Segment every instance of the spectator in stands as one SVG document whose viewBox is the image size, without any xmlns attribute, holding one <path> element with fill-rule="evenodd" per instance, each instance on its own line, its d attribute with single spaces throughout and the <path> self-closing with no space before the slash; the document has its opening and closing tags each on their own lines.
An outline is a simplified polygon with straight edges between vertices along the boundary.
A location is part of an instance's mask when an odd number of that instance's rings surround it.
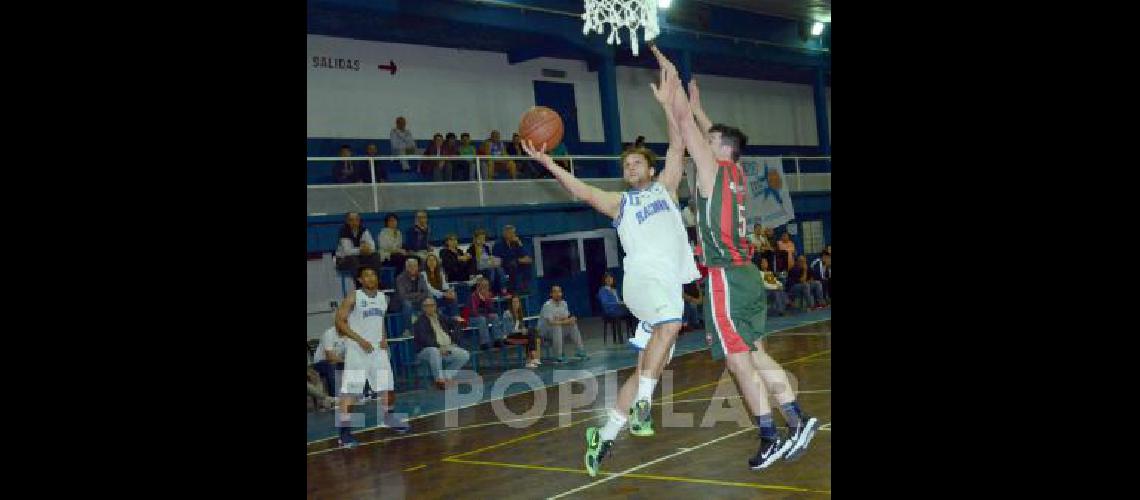
<svg viewBox="0 0 1140 500">
<path fill-rule="evenodd" d="M 372 166 L 374 169 L 376 182 L 387 182 L 387 170 L 382 160 L 377 159 L 372 161 Z M 366 156 L 371 157 L 375 157 L 379 156 L 378 148 L 376 144 L 368 144 L 366 147 Z M 366 182 L 372 180 L 365 178 Z"/>
<path fill-rule="evenodd" d="M 381 264 L 381 257 L 376 253 L 374 239 L 369 232 L 363 225 L 359 213 L 351 212 L 346 215 L 346 222 L 340 229 L 338 235 L 338 246 L 336 252 L 336 269 L 355 276 L 358 268 L 362 266 L 366 266 L 378 270 Z"/>
<path fill-rule="evenodd" d="M 429 253 L 426 257 L 423 274 L 428 286 L 430 294 L 436 299 L 437 306 L 441 305 L 440 307 L 445 315 L 450 318 L 457 317 L 459 313 L 457 297 L 455 290 L 450 287 L 448 281 L 448 276 L 440 264 L 440 260 L 436 255 Z"/>
<path fill-rule="evenodd" d="M 781 263 L 781 259 L 777 259 L 777 271 L 786 271 L 795 262 L 796 250 L 795 244 L 791 239 L 789 232 L 785 231 L 777 244 L 777 250 L 783 254 L 783 263 Z"/>
<path fill-rule="evenodd" d="M 473 232 L 473 241 L 468 250 L 468 254 L 474 258 L 477 271 L 489 279 L 491 284 L 495 290 L 500 290 L 505 295 L 507 292 L 503 278 L 504 272 L 502 268 L 502 259 L 493 255 L 486 242 L 487 234 L 485 229 L 479 228 Z"/>
<path fill-rule="evenodd" d="M 622 300 L 616 289 L 614 276 L 607 271 L 603 276 L 602 284 L 597 293 L 597 297 L 602 307 L 605 316 L 611 318 L 617 318 L 622 320 L 626 323 L 627 329 L 631 337 L 635 331 L 636 320 Z"/>
<path fill-rule="evenodd" d="M 385 216 L 385 226 L 380 232 L 378 237 L 379 241 L 379 252 L 381 261 L 399 270 L 404 268 L 404 262 L 407 257 L 407 253 L 403 246 L 403 236 L 398 227 L 398 218 L 394 213 L 390 213 Z"/>
<path fill-rule="evenodd" d="M 513 170 L 522 178 L 536 178 L 534 174 L 537 169 L 546 170 L 539 165 L 536 165 L 534 161 L 521 159 L 514 159 L 509 161 L 514 165 Z M 522 148 L 521 141 L 521 137 L 518 133 L 514 133 L 512 137 L 512 142 L 507 145 L 507 154 L 510 156 L 529 156 Z"/>
<path fill-rule="evenodd" d="M 694 200 L 690 199 L 685 208 L 681 210 L 681 216 L 690 244 L 697 240 L 696 218 L 695 211 L 693 204 Z"/>
<path fill-rule="evenodd" d="M 457 334 L 461 326 L 455 319 L 438 314 L 438 304 L 430 295 L 421 302 L 422 314 L 413 326 L 413 341 L 418 352 L 417 357 L 418 361 L 428 363 L 437 388 L 441 390 L 454 383 L 454 374 L 466 364 L 470 357 L 469 353 L 459 345 Z"/>
<path fill-rule="evenodd" d="M 413 321 L 420 312 L 420 306 L 425 298 L 432 296 L 425 277 L 420 273 L 418 261 L 415 257 L 408 257 L 405 262 L 405 271 L 396 277 L 396 300 L 400 301 L 403 313 Z"/>
<path fill-rule="evenodd" d="M 364 165 L 358 160 L 352 160 L 347 159 L 336 162 L 333 166 L 332 172 L 335 183 L 352 183 L 365 182 L 364 175 L 366 172 L 366 165 Z M 339 156 L 343 158 L 348 158 L 352 156 L 352 152 L 349 145 L 345 144 L 340 146 Z"/>
<path fill-rule="evenodd" d="M 440 251 L 443 268 L 451 280 L 465 282 L 470 280 L 471 276 L 477 272 L 475 261 L 473 256 L 466 253 L 458 247 L 458 238 L 456 234 L 452 233 L 446 236 L 445 245 Z"/>
<path fill-rule="evenodd" d="M 509 291 L 513 294 L 527 294 L 531 278 L 533 261 L 517 234 L 516 229 L 513 225 L 504 225 L 502 232 L 502 238 L 495 246 L 493 255 L 500 258 L 502 269 L 509 277 Z"/>
<path fill-rule="evenodd" d="M 771 242 L 768 240 L 765 229 L 760 223 L 755 223 L 753 233 L 749 235 L 749 239 L 755 249 L 752 260 L 753 263 L 759 267 L 759 261 L 763 259 L 771 259 L 774 254 Z"/>
<path fill-rule="evenodd" d="M 335 406 L 335 400 L 326 392 L 325 387 L 321 382 L 320 376 L 311 366 L 307 368 L 307 395 L 313 399 L 315 407 L 320 410 L 329 410 Z"/>
<path fill-rule="evenodd" d="M 421 159 L 419 165 L 421 174 L 437 182 L 446 180 L 450 180 L 452 173 L 452 166 L 450 160 L 440 159 Z M 444 138 L 441 133 L 434 134 L 432 143 L 426 148 L 423 154 L 431 156 L 447 156 L 444 144 Z"/>
<path fill-rule="evenodd" d="M 794 267 L 789 271 L 786 288 L 793 297 L 798 297 L 803 299 L 809 310 L 826 307 L 823 294 L 822 284 L 818 278 L 813 277 L 811 271 L 807 265 L 806 257 L 801 255 L 797 259 Z"/>
<path fill-rule="evenodd" d="M 505 156 L 508 152 L 503 144 L 498 130 L 493 130 L 488 139 L 480 147 L 479 154 L 486 156 Z M 484 180 L 493 180 L 498 170 L 507 170 L 510 178 L 515 179 L 517 176 L 516 165 L 512 162 L 503 160 L 497 161 L 488 161 L 483 165 L 486 165 L 485 172 L 489 175 L 484 175 Z"/>
<path fill-rule="evenodd" d="M 448 132 L 445 137 L 445 141 L 443 147 L 443 152 L 444 156 L 460 156 L 459 143 L 454 132 Z M 445 181 L 455 181 L 459 176 L 459 171 L 458 173 L 460 163 L 454 160 L 449 160 L 451 175 L 443 179 Z"/>
<path fill-rule="evenodd" d="M 510 305 L 501 318 L 499 331 L 506 333 L 507 342 L 526 342 L 527 361 L 525 367 L 534 368 L 541 364 L 538 349 L 537 331 L 534 327 L 527 328 L 524 323 L 526 316 L 521 297 L 515 296 L 510 299 Z"/>
<path fill-rule="evenodd" d="M 345 338 L 340 336 L 336 331 L 335 327 L 331 327 L 322 334 L 313 359 L 313 368 L 323 379 L 327 394 L 337 394 L 336 373 L 344 369 L 345 343 Z"/>
<path fill-rule="evenodd" d="M 412 229 L 410 238 L 405 248 L 408 253 L 416 256 L 422 260 L 429 254 L 433 252 L 430 243 L 430 228 L 428 224 L 428 217 L 426 211 L 421 210 L 416 212 L 414 225 Z"/>
<path fill-rule="evenodd" d="M 469 133 L 463 132 L 460 137 L 460 143 L 458 147 L 459 155 L 474 157 L 477 153 L 477 146 L 471 141 Z M 476 180 L 476 175 L 474 171 L 475 163 L 473 160 L 466 161 L 466 168 L 455 169 L 457 174 L 465 173 L 465 180 Z M 457 175 L 459 178 L 461 175 Z"/>
<path fill-rule="evenodd" d="M 822 284 L 823 295 L 829 302 L 830 298 L 830 288 L 831 268 L 830 270 L 831 257 L 830 252 L 825 248 L 824 253 L 813 261 L 810 267 L 812 271 L 812 278 L 819 280 Z"/>
<path fill-rule="evenodd" d="M 396 127 L 391 130 L 390 137 L 391 154 L 395 156 L 404 155 L 414 155 L 416 152 L 416 145 L 411 132 L 406 127 L 406 119 L 402 116 L 396 118 Z M 400 163 L 403 171 L 410 171 L 410 167 L 408 160 L 402 159 Z"/>
<path fill-rule="evenodd" d="M 492 347 L 492 339 L 494 342 L 493 347 L 498 348 L 502 346 L 503 333 L 498 329 L 498 315 L 494 306 L 494 297 L 490 290 L 490 285 L 487 279 L 480 276 L 477 280 L 475 288 L 471 295 L 468 322 L 471 326 L 478 329 L 480 338 L 480 350 L 486 350 Z"/>
<path fill-rule="evenodd" d="M 703 309 L 704 299 L 702 289 L 702 282 L 698 279 L 683 286 L 682 292 L 684 303 L 684 312 L 682 320 L 683 325 L 682 329 L 686 331 L 692 330 L 700 328 L 704 328 L 703 317 Z"/>
<path fill-rule="evenodd" d="M 766 259 L 759 260 L 759 266 L 766 291 L 767 301 L 769 305 L 769 314 L 775 316 L 784 316 L 789 301 L 783 285 L 770 269 L 769 261 Z"/>
<path fill-rule="evenodd" d="M 575 357 L 581 360 L 588 359 L 576 321 L 576 317 L 569 313 L 568 304 L 563 300 L 561 287 L 556 285 L 551 287 L 551 298 L 543 304 L 538 325 L 538 332 L 542 337 L 553 341 L 553 353 L 557 363 L 564 363 L 566 359 L 563 354 L 563 346 L 564 336 L 570 335 L 577 348 Z"/>
</svg>

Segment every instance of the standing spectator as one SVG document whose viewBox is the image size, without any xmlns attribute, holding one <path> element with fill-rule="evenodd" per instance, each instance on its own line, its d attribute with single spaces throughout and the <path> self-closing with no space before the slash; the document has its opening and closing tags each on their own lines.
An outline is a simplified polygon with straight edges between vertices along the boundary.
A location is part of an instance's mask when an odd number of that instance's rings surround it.
<svg viewBox="0 0 1140 500">
<path fill-rule="evenodd" d="M 405 249 L 411 254 L 416 256 L 422 260 L 433 250 L 430 244 L 430 229 L 428 223 L 428 217 L 426 211 L 422 210 L 416 212 L 414 225 L 411 232 L 410 238 Z"/>
<path fill-rule="evenodd" d="M 556 285 L 551 287 L 551 298 L 543 305 L 538 325 L 538 331 L 543 338 L 553 339 L 553 353 L 557 363 L 564 363 L 566 359 L 563 354 L 563 343 L 565 335 L 570 335 L 577 348 L 576 358 L 583 360 L 588 359 L 576 321 L 576 317 L 569 314 L 568 305 L 563 299 L 561 286 Z"/>
<path fill-rule="evenodd" d="M 806 258 L 802 255 L 797 258 L 795 266 L 789 271 L 787 282 L 787 288 L 791 295 L 802 298 L 809 309 L 814 309 L 826 307 L 824 300 L 822 285 L 818 279 L 814 279 L 807 265 Z"/>
<path fill-rule="evenodd" d="M 337 333 L 335 327 L 331 327 L 322 334 L 313 359 L 313 368 L 324 381 L 324 385 L 328 394 L 336 394 L 336 373 L 344 368 L 345 344 L 346 339 Z"/>
<path fill-rule="evenodd" d="M 702 282 L 698 279 L 683 286 L 682 291 L 683 298 L 685 305 L 682 330 L 693 330 L 699 327 L 695 325 L 700 325 L 700 328 L 704 328 L 703 317 L 704 307 L 703 309 L 704 299 L 701 284 Z"/>
<path fill-rule="evenodd" d="M 425 298 L 431 297 L 431 292 L 424 275 L 419 272 L 418 260 L 412 256 L 405 260 L 405 271 L 396 277 L 396 299 L 401 302 L 403 312 L 413 321 L 420 311 L 420 306 Z"/>
<path fill-rule="evenodd" d="M 622 319 L 626 323 L 627 329 L 631 337 L 635 331 L 636 320 L 622 300 L 616 289 L 614 276 L 607 271 L 603 276 L 603 285 L 599 289 L 597 293 L 597 297 L 606 317 Z"/>
<path fill-rule="evenodd" d="M 433 298 L 429 297 L 422 300 L 421 307 L 423 313 L 413 326 L 414 343 L 418 353 L 417 360 L 428 363 L 437 388 L 443 390 L 448 385 L 454 383 L 454 374 L 469 361 L 470 354 L 458 345 L 456 335 L 460 325 L 452 318 L 438 314 L 438 306 Z M 442 368 L 446 362 L 446 369 Z"/>
<path fill-rule="evenodd" d="M 503 227 L 501 240 L 496 244 L 493 254 L 501 259 L 502 269 L 509 277 L 509 291 L 513 294 L 524 294 L 528 292 L 531 278 L 533 259 L 529 255 L 517 234 L 516 229 L 513 225 L 507 225 Z"/>
<path fill-rule="evenodd" d="M 351 212 L 346 215 L 346 223 L 340 228 L 338 236 L 339 240 L 336 252 L 336 269 L 355 276 L 358 268 L 364 266 L 378 270 L 381 264 L 381 258 L 376 252 L 373 238 L 367 229 L 363 227 L 360 214 Z"/>
<path fill-rule="evenodd" d="M 471 141 L 469 133 L 463 132 L 460 137 L 460 143 L 458 147 L 459 155 L 473 157 L 477 154 L 477 146 Z M 476 175 L 474 171 L 476 163 L 471 159 L 466 162 L 466 168 L 459 168 L 455 173 L 466 172 L 466 178 L 462 180 L 476 180 Z"/>
<path fill-rule="evenodd" d="M 526 343 L 527 361 L 525 367 L 530 368 L 535 368 L 541 364 L 538 348 L 537 332 L 535 328 L 529 328 L 524 325 L 525 313 L 520 296 L 510 298 L 510 303 L 507 311 L 505 311 L 500 321 L 500 332 L 506 333 L 506 338 L 521 340 L 525 339 Z"/>
<path fill-rule="evenodd" d="M 450 160 L 438 159 L 422 159 L 419 164 L 421 175 L 428 176 L 435 182 L 450 180 L 452 173 L 452 166 Z M 423 154 L 430 156 L 446 156 L 447 152 L 445 151 L 444 138 L 442 134 L 436 133 L 433 137 L 433 141 L 426 149 Z"/>
<path fill-rule="evenodd" d="M 443 145 L 443 156 L 460 156 L 459 143 L 454 132 L 448 132 L 445 137 L 445 141 Z M 450 175 L 443 179 L 443 181 L 455 181 L 459 176 L 458 167 L 459 163 L 454 160 L 448 160 Z"/>
<path fill-rule="evenodd" d="M 780 240 L 777 244 L 777 248 L 780 253 L 782 251 L 783 259 L 777 258 L 777 271 L 786 271 L 795 262 L 796 252 L 796 248 L 794 243 L 791 239 L 789 234 L 786 230 L 781 236 Z"/>
<path fill-rule="evenodd" d="M 818 280 L 822 283 L 822 287 L 824 296 L 829 302 L 830 298 L 830 290 L 831 268 L 830 269 L 831 257 L 829 251 L 825 249 L 821 256 L 813 261 L 810 267 L 812 272 L 812 278 Z"/>
<path fill-rule="evenodd" d="M 783 285 L 769 268 L 769 261 L 766 259 L 761 259 L 759 265 L 761 274 L 763 279 L 767 297 L 767 301 L 770 306 L 769 311 L 770 315 L 777 316 L 784 316 L 789 301 Z"/>
<path fill-rule="evenodd" d="M 485 156 L 506 156 L 507 150 L 503 144 L 498 130 L 493 130 L 488 139 L 480 147 L 479 154 Z M 503 160 L 495 161 L 488 160 L 486 164 L 487 166 L 485 171 L 489 175 L 484 175 L 484 180 L 493 180 L 498 169 L 506 169 L 513 180 L 517 177 L 516 165 L 512 162 Z"/>
<path fill-rule="evenodd" d="M 437 305 L 441 304 L 445 315 L 450 318 L 458 317 L 458 304 L 456 292 L 448 285 L 448 276 L 441 266 L 439 258 L 433 254 L 429 253 L 426 258 L 423 271 L 422 273 L 427 283 L 429 291 L 436 300 Z"/>
<path fill-rule="evenodd" d="M 503 278 L 504 272 L 502 268 L 502 259 L 493 255 L 486 243 L 487 234 L 485 229 L 479 228 L 473 232 L 473 241 L 468 249 L 468 253 L 474 258 L 477 271 L 487 277 L 495 290 L 500 290 L 505 295 L 507 292 Z"/>
<path fill-rule="evenodd" d="M 362 165 L 360 161 L 347 159 L 353 155 L 349 145 L 345 144 L 340 146 L 339 156 L 346 159 L 336 162 L 333 167 L 332 172 L 335 183 L 353 183 L 364 182 L 363 177 L 366 171 L 366 166 Z"/>
<path fill-rule="evenodd" d="M 383 160 L 373 159 L 371 165 L 375 174 L 376 182 L 387 182 L 387 170 Z M 375 158 L 379 156 L 378 148 L 376 144 L 367 144 L 365 157 L 366 156 Z M 371 181 L 371 178 L 366 178 L 365 181 Z"/>
<path fill-rule="evenodd" d="M 391 154 L 395 156 L 408 155 L 414 155 L 416 152 L 416 146 L 411 131 L 406 129 L 406 119 L 402 116 L 396 118 L 396 127 L 392 129 L 390 134 Z M 403 171 L 410 171 L 410 166 L 407 159 L 401 159 L 400 163 Z"/>
<path fill-rule="evenodd" d="M 756 250 L 753 255 L 753 263 L 759 267 L 759 261 L 765 259 L 771 259 L 774 254 L 771 242 L 768 240 L 765 229 L 760 223 L 755 223 L 753 233 L 749 235 L 749 239 Z"/>
<path fill-rule="evenodd" d="M 385 216 L 385 226 L 380 232 L 378 237 L 380 258 L 382 262 L 387 263 L 398 270 L 404 268 L 404 262 L 407 257 L 407 253 L 403 246 L 403 236 L 398 227 L 398 218 L 394 213 L 390 213 Z"/>
<path fill-rule="evenodd" d="M 466 253 L 458 247 L 458 238 L 456 234 L 452 233 L 446 236 L 445 243 L 445 247 L 440 250 L 440 254 L 444 270 L 451 280 L 465 282 L 470 280 L 471 276 L 477 272 L 475 261 L 473 256 Z"/>
<path fill-rule="evenodd" d="M 493 304 L 494 298 L 490 291 L 490 285 L 486 278 L 478 277 L 475 288 L 471 295 L 470 304 L 470 313 L 468 319 L 470 325 L 478 329 L 480 338 L 480 350 L 486 350 L 491 347 L 492 335 L 495 337 L 493 347 L 498 348 L 502 346 L 503 333 L 498 328 L 498 315 Z"/>
</svg>

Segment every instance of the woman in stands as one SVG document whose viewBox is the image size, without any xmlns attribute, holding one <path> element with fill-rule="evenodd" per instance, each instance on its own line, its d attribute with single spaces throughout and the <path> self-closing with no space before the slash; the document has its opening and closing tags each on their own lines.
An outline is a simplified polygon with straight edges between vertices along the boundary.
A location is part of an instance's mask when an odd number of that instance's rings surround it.
<svg viewBox="0 0 1140 500">
<path fill-rule="evenodd" d="M 535 368 L 541 364 L 538 349 L 537 330 L 533 327 L 527 327 L 524 323 L 525 313 L 520 296 L 513 296 L 509 308 L 504 313 L 500 321 L 500 332 L 507 332 L 508 343 L 526 343 L 527 361 L 526 368 Z"/>
<path fill-rule="evenodd" d="M 385 227 L 379 232 L 378 241 L 380 257 L 384 264 L 394 267 L 397 270 L 403 270 L 407 254 L 403 247 L 403 236 L 398 227 L 398 217 L 393 213 L 388 213 L 385 218 Z"/>
<path fill-rule="evenodd" d="M 485 229 L 479 228 L 474 231 L 472 244 L 468 247 L 468 254 L 474 258 L 478 272 L 486 277 L 494 290 L 501 290 L 502 294 L 506 295 L 507 293 L 501 259 L 492 255 L 492 253 L 486 243 L 487 234 Z"/>
<path fill-rule="evenodd" d="M 432 253 L 428 253 L 425 260 L 424 269 L 422 272 L 428 284 L 428 288 L 433 297 L 440 303 L 440 308 L 446 316 L 453 319 L 458 316 L 458 304 L 456 291 L 449 286 L 448 281 L 448 276 L 440 265 L 440 261 L 438 257 Z"/>
</svg>

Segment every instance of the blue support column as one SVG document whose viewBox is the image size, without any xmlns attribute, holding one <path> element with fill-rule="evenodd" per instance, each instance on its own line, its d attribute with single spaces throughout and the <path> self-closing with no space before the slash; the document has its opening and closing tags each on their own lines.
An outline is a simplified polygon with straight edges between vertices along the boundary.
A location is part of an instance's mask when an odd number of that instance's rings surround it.
<svg viewBox="0 0 1140 500">
<path fill-rule="evenodd" d="M 621 138 L 620 115 L 618 101 L 616 79 L 616 68 L 614 56 L 612 50 L 608 50 L 599 56 L 600 60 L 598 67 L 598 79 L 603 123 L 604 139 L 607 151 L 613 154 L 619 154 L 621 150 Z"/>
<path fill-rule="evenodd" d="M 817 132 L 819 140 L 819 147 L 822 155 L 831 155 L 826 94 L 826 82 L 824 76 L 824 70 L 821 68 L 816 68 L 815 81 L 813 86 L 814 102 L 817 127 Z"/>
</svg>

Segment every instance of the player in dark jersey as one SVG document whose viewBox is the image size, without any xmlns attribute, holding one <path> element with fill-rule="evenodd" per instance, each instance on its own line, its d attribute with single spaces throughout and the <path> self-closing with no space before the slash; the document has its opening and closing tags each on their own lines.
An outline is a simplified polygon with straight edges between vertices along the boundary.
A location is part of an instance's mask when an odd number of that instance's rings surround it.
<svg viewBox="0 0 1140 500">
<path fill-rule="evenodd" d="M 705 319 L 715 339 L 712 349 L 714 359 L 725 358 L 727 366 L 735 378 L 760 430 L 761 446 L 748 465 L 754 470 L 764 469 L 782 457 L 792 461 L 802 455 L 819 425 L 818 419 L 809 416 L 799 407 L 785 371 L 765 352 L 763 339 L 766 335 L 766 293 L 759 270 L 750 262 L 753 250 L 746 230 L 746 183 L 741 169 L 736 163 L 747 141 L 746 136 L 737 128 L 721 124 L 713 125 L 700 106 L 699 90 L 694 79 L 689 86 L 691 104 L 682 92 L 673 98 L 672 109 L 675 120 L 680 124 L 685 145 L 695 163 L 698 188 L 695 201 L 699 238 L 703 261 L 708 270 Z M 775 427 L 768 398 L 769 390 L 775 396 L 789 428 L 788 439 L 784 439 Z M 753 376 L 757 371 L 764 383 L 755 383 Z"/>
</svg>

